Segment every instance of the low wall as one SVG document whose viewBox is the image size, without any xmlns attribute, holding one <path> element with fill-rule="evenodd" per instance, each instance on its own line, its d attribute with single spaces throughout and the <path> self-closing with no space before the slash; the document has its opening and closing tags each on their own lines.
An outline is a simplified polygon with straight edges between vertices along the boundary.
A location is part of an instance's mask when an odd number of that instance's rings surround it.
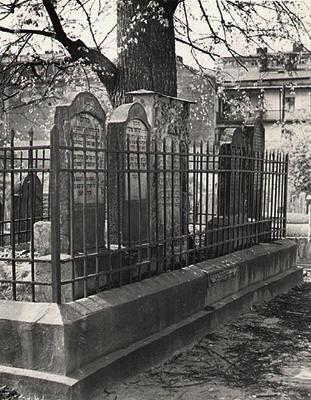
<svg viewBox="0 0 311 400">
<path fill-rule="evenodd" d="M 253 303 L 265 300 L 300 283 L 302 279 L 302 271 L 296 267 L 296 246 L 294 242 L 284 240 L 269 244 L 261 244 L 248 249 L 179 270 L 166 273 L 159 276 L 62 305 L 47 303 L 25 303 L 6 301 L 0 301 L 0 382 L 9 384 L 33 398 L 77 400 L 95 399 L 101 395 L 103 388 L 111 385 L 127 376 L 167 358 L 181 348 L 190 344 L 216 326 L 249 307 Z"/>
<path fill-rule="evenodd" d="M 311 242 L 309 242 L 307 237 L 298 237 L 291 239 L 294 240 L 297 245 L 297 257 L 299 262 L 302 261 L 311 262 Z"/>
</svg>

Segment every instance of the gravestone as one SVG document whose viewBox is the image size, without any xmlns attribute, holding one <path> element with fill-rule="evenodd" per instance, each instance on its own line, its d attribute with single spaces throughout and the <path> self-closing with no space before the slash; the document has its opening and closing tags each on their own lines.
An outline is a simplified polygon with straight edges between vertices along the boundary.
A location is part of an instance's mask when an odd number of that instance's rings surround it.
<svg viewBox="0 0 311 400">
<path fill-rule="evenodd" d="M 263 157 L 265 136 L 261 117 L 258 116 L 247 119 L 241 128 L 238 127 L 226 129 L 220 139 L 221 145 L 219 151 L 219 180 L 217 222 L 209 225 L 216 228 L 245 223 L 244 227 L 238 228 L 224 229 L 222 234 L 217 236 L 216 241 L 221 241 L 230 239 L 235 236 L 248 236 L 251 234 L 256 234 L 260 235 L 262 231 L 268 230 L 264 224 L 257 226 L 251 223 L 261 219 L 262 213 L 263 187 L 263 177 L 261 173 L 264 167 L 262 157 Z M 236 243 L 232 241 L 232 246 L 229 251 L 236 249 Z"/>
<path fill-rule="evenodd" d="M 263 177 L 262 172 L 264 168 L 263 156 L 265 147 L 265 130 L 261 116 L 256 116 L 246 120 L 243 127 L 243 132 L 246 137 L 253 155 L 253 159 L 249 163 L 249 168 L 256 172 L 253 175 L 253 179 L 250 181 L 248 189 L 249 195 L 248 217 L 254 220 L 258 219 L 262 216 L 263 192 Z"/>
<path fill-rule="evenodd" d="M 234 170 L 243 170 L 245 166 L 240 156 L 244 155 L 248 148 L 249 143 L 242 129 L 235 127 L 225 129 L 221 138 L 219 150 L 219 174 L 218 215 L 229 217 L 242 212 L 245 205 L 246 195 L 246 189 L 242 183 L 243 179 L 241 173 L 235 173 Z"/>
<path fill-rule="evenodd" d="M 154 239 L 163 240 L 180 236 L 185 232 L 186 227 L 185 225 L 186 219 L 182 218 L 182 214 L 186 207 L 183 198 L 185 196 L 183 184 L 185 177 L 183 176 L 185 168 L 183 157 L 181 153 L 181 144 L 179 138 L 173 135 L 169 134 L 158 140 L 157 147 L 160 153 L 156 163 L 154 159 L 154 168 L 160 172 L 154 175 L 153 184 L 153 191 L 152 218 L 153 226 L 158 225 L 158 237 Z"/>
<path fill-rule="evenodd" d="M 253 152 L 264 152 L 265 146 L 265 129 L 263 125 L 262 117 L 260 116 L 257 116 L 247 119 L 243 125 L 243 132 L 246 137 L 249 144 L 249 146 Z"/>
<path fill-rule="evenodd" d="M 32 221 L 34 223 L 42 218 L 43 214 L 43 187 L 41 182 L 37 175 L 29 173 L 19 182 L 16 183 L 14 189 L 14 202 L 13 204 L 14 208 L 15 232 L 18 243 L 25 243 L 30 241 L 31 225 Z"/>
<path fill-rule="evenodd" d="M 108 168 L 109 172 L 108 191 L 109 217 L 108 230 L 109 242 L 119 247 L 138 244 L 149 243 L 149 250 L 139 251 L 140 262 L 149 259 L 151 273 L 157 269 L 158 273 L 164 265 L 162 260 L 171 258 L 172 253 L 178 254 L 186 248 L 186 240 L 179 237 L 187 232 L 186 219 L 185 215 L 187 196 L 185 184 L 186 158 L 181 153 L 182 144 L 188 142 L 188 130 L 189 102 L 152 92 L 143 90 L 129 93 L 135 98 L 133 103 L 121 105 L 113 112 L 108 128 L 108 139 L 109 155 Z M 135 251 L 131 250 L 132 264 L 134 264 Z M 137 149 L 141 154 L 138 158 Z M 126 156 L 129 149 L 130 157 Z"/>
<path fill-rule="evenodd" d="M 152 227 L 151 233 L 153 241 L 162 241 L 168 238 L 172 238 L 170 249 L 167 248 L 165 256 L 170 256 L 171 252 L 180 253 L 186 245 L 185 241 L 176 238 L 188 233 L 188 228 L 186 224 L 187 219 L 186 214 L 188 198 L 186 183 L 187 158 L 182 155 L 190 141 L 188 131 L 190 107 L 194 102 L 161 94 L 153 91 L 139 90 L 128 93 L 133 96 L 134 101 L 140 102 L 145 108 L 151 127 L 151 145 L 152 149 L 157 148 L 162 153 L 164 145 L 166 148 L 166 156 L 158 156 L 157 159 L 152 158 L 152 167 L 159 171 L 153 176 L 152 189 L 151 219 Z M 171 172 L 165 172 L 166 169 Z"/>
<path fill-rule="evenodd" d="M 150 151 L 150 126 L 148 122 L 146 112 L 140 103 L 131 103 L 120 106 L 112 113 L 108 127 L 108 134 L 109 156 L 108 164 L 109 176 L 108 186 L 109 222 L 109 241 L 113 244 L 128 246 L 133 244 L 146 242 L 148 239 L 148 234 L 150 227 L 150 222 L 148 218 L 148 196 L 147 173 L 147 152 Z"/>
<path fill-rule="evenodd" d="M 97 150 L 104 148 L 106 114 L 96 97 L 89 93 L 84 92 L 77 95 L 70 106 L 60 106 L 56 108 L 55 123 L 52 135 L 58 135 L 60 150 L 60 167 L 61 171 L 59 185 L 60 194 L 61 250 L 66 253 L 81 251 L 91 252 L 96 247 L 104 247 L 105 213 L 105 181 L 103 172 L 98 172 L 104 161 L 104 153 Z"/>
</svg>

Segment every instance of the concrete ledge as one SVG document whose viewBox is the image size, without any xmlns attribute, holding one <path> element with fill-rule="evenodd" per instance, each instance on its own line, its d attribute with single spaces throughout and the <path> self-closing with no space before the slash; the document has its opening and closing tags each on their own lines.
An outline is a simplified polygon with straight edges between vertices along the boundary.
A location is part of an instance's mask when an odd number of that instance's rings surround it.
<svg viewBox="0 0 311 400">
<path fill-rule="evenodd" d="M 0 338 L 2 343 L 9 332 L 15 333 L 10 345 L 0 351 L 0 381 L 9 383 L 28 395 L 46 399 L 94 399 L 102 393 L 103 388 L 111 385 L 143 368 L 153 365 L 166 358 L 181 348 L 188 345 L 210 330 L 248 308 L 252 303 L 266 300 L 299 284 L 302 280 L 302 271 L 296 268 L 296 248 L 295 243 L 285 240 L 267 245 L 259 245 L 249 249 L 150 279 L 63 305 L 0 302 Z"/>
</svg>

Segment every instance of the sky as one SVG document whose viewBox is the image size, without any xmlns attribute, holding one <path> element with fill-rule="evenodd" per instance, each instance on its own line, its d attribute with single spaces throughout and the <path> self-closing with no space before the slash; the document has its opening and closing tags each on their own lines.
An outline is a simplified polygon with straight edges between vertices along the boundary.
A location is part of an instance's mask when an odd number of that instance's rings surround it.
<svg viewBox="0 0 311 400">
<path fill-rule="evenodd" d="M 116 0 L 89 0 L 92 7 L 91 18 L 93 29 L 98 43 L 112 30 L 116 23 Z M 68 11 L 64 13 L 64 18 L 67 22 L 66 30 L 72 38 L 77 38 L 81 37 L 88 45 L 94 46 L 94 42 L 89 28 L 85 26 L 86 19 L 85 14 L 81 11 L 80 13 Z M 0 21 L 0 25 L 9 27 L 22 24 L 26 27 L 36 28 L 41 28 L 45 25 L 46 21 L 43 13 L 32 12 L 27 14 L 22 8 L 19 13 L 17 12 L 11 19 Z M 206 29 L 207 25 L 203 19 L 197 18 L 200 14 L 198 6 L 198 0 L 186 0 L 188 10 L 188 14 L 191 24 L 191 34 L 193 38 L 201 38 L 207 33 Z M 113 31 L 104 42 L 102 52 L 112 60 L 117 58 L 116 39 L 116 30 Z M 305 19 L 305 23 L 311 28 L 310 0 L 295 0 L 295 6 L 299 15 Z M 220 27 L 219 20 L 219 14 L 217 10 L 217 0 L 202 0 L 202 4 L 205 6 L 214 25 Z M 196 67 L 196 61 L 191 52 L 190 48 L 177 42 L 176 46 L 177 54 L 183 57 L 185 63 Z M 232 44 L 237 51 L 241 53 L 255 53 L 256 46 L 250 46 L 247 48 L 245 43 L 239 36 L 233 36 L 232 40 Z M 41 40 L 35 39 L 40 45 L 39 52 L 50 51 L 50 50 L 57 51 L 60 47 L 49 39 Z M 209 57 L 200 53 L 196 53 L 198 59 L 200 64 L 212 69 L 215 65 L 213 60 Z M 287 41 L 270 41 L 272 47 L 276 50 L 290 50 L 292 44 Z M 269 21 L 269 12 L 264 12 L 262 16 L 268 20 L 265 26 L 269 29 L 274 24 L 273 20 Z M 217 52 L 222 56 L 229 55 L 223 46 L 218 45 Z M 182 4 L 176 14 L 177 18 L 181 17 L 183 13 L 183 6 Z M 7 34 L 4 38 L 2 33 L 0 39 L 0 51 L 4 40 L 9 38 Z M 256 2 L 260 4 L 268 0 L 245 0 L 245 2 Z M 59 0 L 59 4 L 58 9 L 60 10 L 64 0 Z M 0 13 L 3 6 L 5 2 L 0 2 Z M 292 0 L 284 0 L 286 4 Z M 208 42 L 204 42 L 205 47 Z M 13 52 L 17 49 L 13 48 Z"/>
</svg>

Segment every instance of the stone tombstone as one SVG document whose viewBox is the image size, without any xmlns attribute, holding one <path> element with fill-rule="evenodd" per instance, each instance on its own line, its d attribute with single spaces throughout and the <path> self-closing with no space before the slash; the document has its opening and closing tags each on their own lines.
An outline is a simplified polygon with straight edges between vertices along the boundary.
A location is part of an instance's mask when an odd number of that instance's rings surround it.
<svg viewBox="0 0 311 400">
<path fill-rule="evenodd" d="M 56 108 L 55 123 L 51 135 L 58 135 L 59 145 L 65 147 L 60 149 L 60 169 L 72 168 L 73 172 L 61 172 L 59 185 L 61 202 L 60 206 L 61 232 L 61 250 L 65 253 L 72 251 L 85 251 L 91 251 L 95 249 L 97 237 L 99 247 L 104 247 L 105 215 L 105 181 L 103 172 L 98 172 L 104 161 L 104 152 L 96 152 L 97 149 L 103 149 L 106 135 L 105 130 L 106 114 L 95 96 L 87 92 L 82 92 L 76 96 L 70 106 L 60 106 Z M 70 248 L 70 243 L 73 243 L 73 249 Z M 76 148 L 71 152 L 72 147 Z M 73 238 L 70 237 L 73 231 Z"/>
<path fill-rule="evenodd" d="M 108 184 L 109 192 L 108 196 L 109 212 L 109 225 L 110 243 L 120 245 L 131 245 L 148 241 L 148 233 L 150 226 L 148 215 L 148 196 L 147 173 L 147 154 L 150 144 L 150 127 L 144 107 L 139 102 L 122 105 L 115 109 L 111 116 L 108 126 L 108 135 L 109 157 L 108 163 L 109 177 Z M 146 169 L 146 173 L 142 172 Z M 120 173 L 117 171 L 125 171 Z"/>
<path fill-rule="evenodd" d="M 14 189 L 14 204 L 15 232 L 18 243 L 25 243 L 30 241 L 31 223 L 31 218 L 33 218 L 33 222 L 40 220 L 43 215 L 43 187 L 39 177 L 35 174 L 28 174 L 22 178 L 21 181 L 16 183 Z"/>
<path fill-rule="evenodd" d="M 142 104 L 146 111 L 151 128 L 151 138 L 152 140 L 164 138 L 168 135 L 172 135 L 180 140 L 187 142 L 189 141 L 189 123 L 190 105 L 196 102 L 164 95 L 157 92 L 145 90 L 139 90 L 127 93 L 132 96 L 134 101 Z"/>
<path fill-rule="evenodd" d="M 242 129 L 241 127 L 228 127 L 222 130 L 219 138 L 220 146 L 224 144 L 231 144 L 238 147 L 244 147 L 245 145 L 245 140 L 243 136 Z"/>
<path fill-rule="evenodd" d="M 260 116 L 256 116 L 251 118 L 247 119 L 243 125 L 243 132 L 246 137 L 249 144 L 250 149 L 255 152 L 258 152 L 263 153 L 265 149 L 265 129 L 263 125 L 262 117 Z"/>
<path fill-rule="evenodd" d="M 252 219 L 258 219 L 262 216 L 263 184 L 263 176 L 261 173 L 264 168 L 263 156 L 265 148 L 265 130 L 263 125 L 262 116 L 255 116 L 246 120 L 243 127 L 243 132 L 249 145 L 249 148 L 253 154 L 253 159 L 249 163 L 248 167 L 254 171 L 258 171 L 253 174 L 253 178 L 249 184 L 248 191 L 249 195 L 248 206 L 248 217 Z"/>
<path fill-rule="evenodd" d="M 165 145 L 166 155 L 160 155 L 151 159 L 152 168 L 159 172 L 152 176 L 151 195 L 151 239 L 154 241 L 158 240 L 162 241 L 168 238 L 173 238 L 172 243 L 175 248 L 175 254 L 179 253 L 181 248 L 185 247 L 187 243 L 181 243 L 179 239 L 174 239 L 189 232 L 186 223 L 186 204 L 189 200 L 187 194 L 186 180 L 187 158 L 182 156 L 182 152 L 186 149 L 186 144 L 189 144 L 189 132 L 188 127 L 189 123 L 190 105 L 194 102 L 161 94 L 156 92 L 144 90 L 140 90 L 128 93 L 133 96 L 134 101 L 141 103 L 145 108 L 151 128 L 151 148 L 154 150 L 156 146 L 161 154 Z M 171 254 L 172 246 L 170 245 L 171 250 L 167 250 L 166 256 Z M 175 172 L 164 172 L 165 170 L 173 171 Z"/>
</svg>

